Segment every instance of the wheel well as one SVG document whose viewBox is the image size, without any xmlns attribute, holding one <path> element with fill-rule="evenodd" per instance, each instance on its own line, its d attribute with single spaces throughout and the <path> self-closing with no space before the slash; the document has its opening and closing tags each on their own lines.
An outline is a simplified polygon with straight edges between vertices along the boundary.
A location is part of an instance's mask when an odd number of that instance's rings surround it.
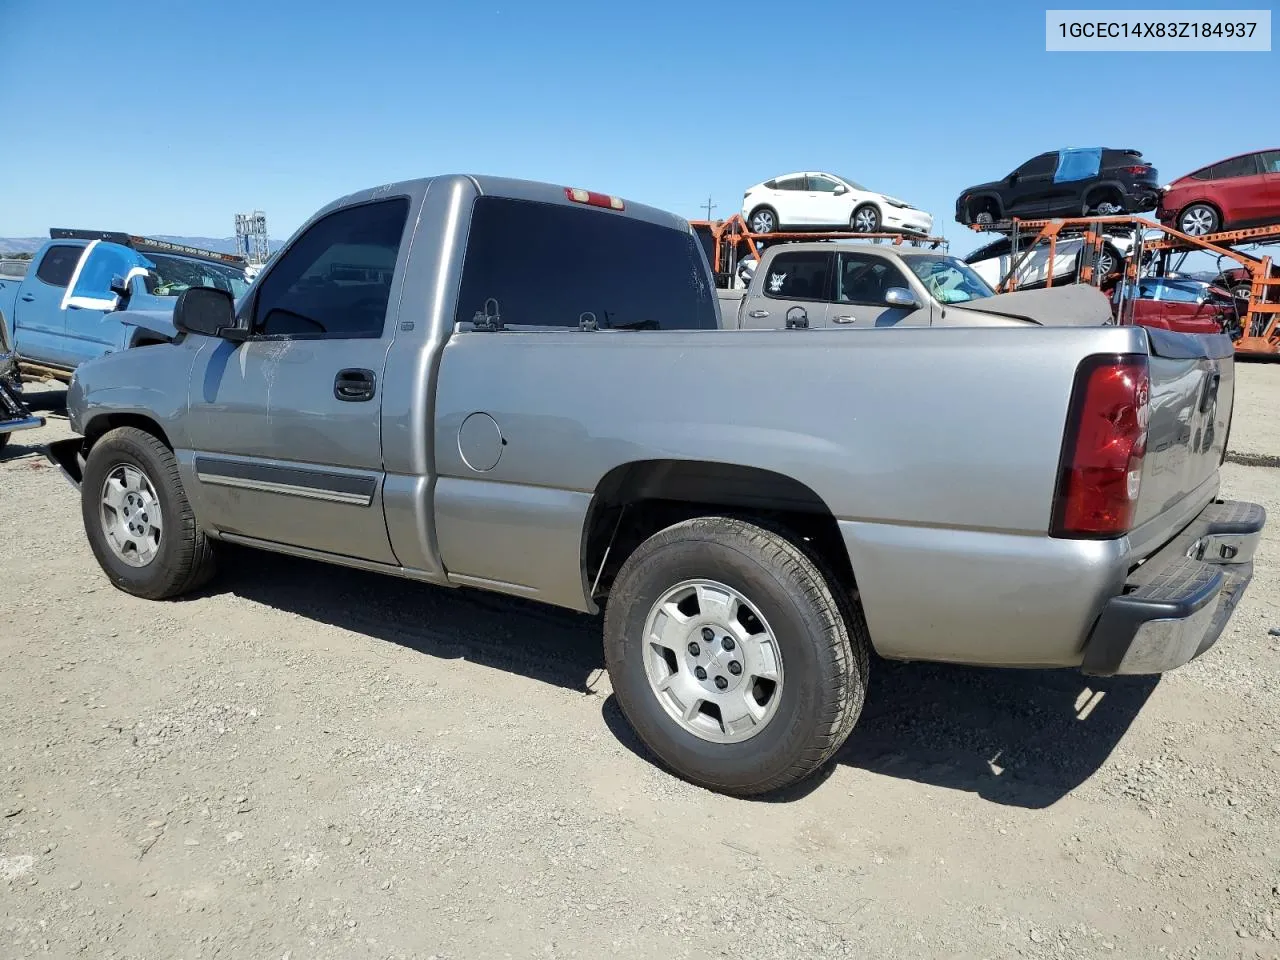
<svg viewBox="0 0 1280 960">
<path fill-rule="evenodd" d="M 604 598 L 624 561 L 646 538 L 666 527 L 697 516 L 728 515 L 781 529 L 797 546 L 817 554 L 843 587 L 854 589 L 854 575 L 837 522 L 827 505 L 812 489 L 790 477 L 765 469 L 718 462 L 679 460 L 650 460 L 623 465 L 609 472 L 598 485 L 585 524 L 583 540 L 584 578 L 589 590 L 598 579 L 592 598 Z"/>
<path fill-rule="evenodd" d="M 1221 207 L 1216 203 L 1208 199 L 1193 199 L 1182 204 L 1177 213 L 1178 219 L 1189 208 L 1196 205 L 1203 205 L 1213 209 L 1218 218 L 1220 223 L 1223 219 L 1223 213 Z"/>
<path fill-rule="evenodd" d="M 778 217 L 776 209 L 767 203 L 761 203 L 752 208 L 747 218 L 749 227 L 751 219 L 761 210 L 769 210 L 774 216 L 775 222 L 775 226 L 778 226 Z"/>
<path fill-rule="evenodd" d="M 883 216 L 883 212 L 880 206 L 877 202 L 870 200 L 859 203 L 855 207 L 851 216 L 856 215 L 857 211 L 864 208 L 870 207 L 876 210 L 878 216 L 882 218 Z"/>
<path fill-rule="evenodd" d="M 96 416 L 86 426 L 84 447 L 86 451 L 110 430 L 127 426 L 133 427 L 154 435 L 172 450 L 173 447 L 162 428 L 153 420 L 145 415 L 128 413 L 115 413 Z"/>
<path fill-rule="evenodd" d="M 969 200 L 967 204 L 969 219 L 974 220 L 980 212 L 990 212 L 995 219 L 999 219 L 1001 215 L 1001 206 L 997 198 L 991 195 L 980 195 Z"/>
<path fill-rule="evenodd" d="M 1094 187 L 1087 192 L 1085 196 L 1085 202 L 1087 206 L 1091 200 L 1095 204 L 1107 199 L 1115 199 L 1123 203 L 1124 196 L 1122 190 L 1117 186 L 1108 184 Z"/>
</svg>

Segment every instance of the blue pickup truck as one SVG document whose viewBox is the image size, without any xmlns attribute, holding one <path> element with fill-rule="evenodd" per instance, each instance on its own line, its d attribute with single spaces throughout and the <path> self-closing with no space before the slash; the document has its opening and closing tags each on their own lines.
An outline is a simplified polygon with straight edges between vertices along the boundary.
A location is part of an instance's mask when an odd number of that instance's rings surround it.
<svg viewBox="0 0 1280 960">
<path fill-rule="evenodd" d="M 81 363 L 121 349 L 166 341 L 175 334 L 170 321 L 178 295 L 190 287 L 211 286 L 228 291 L 237 299 L 248 287 L 245 262 L 241 257 L 129 234 L 54 228 L 21 278 L 0 274 L 0 318 L 20 365 L 28 371 L 66 381 Z"/>
</svg>

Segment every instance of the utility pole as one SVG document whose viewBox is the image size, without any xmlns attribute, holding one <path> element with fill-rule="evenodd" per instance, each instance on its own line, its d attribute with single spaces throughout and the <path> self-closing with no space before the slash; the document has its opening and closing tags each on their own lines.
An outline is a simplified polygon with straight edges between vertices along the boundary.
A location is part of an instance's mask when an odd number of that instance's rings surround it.
<svg viewBox="0 0 1280 960">
<path fill-rule="evenodd" d="M 706 218 L 709 222 L 711 219 L 711 211 L 717 207 L 712 201 L 710 195 L 706 202 L 700 206 L 706 208 Z"/>
</svg>

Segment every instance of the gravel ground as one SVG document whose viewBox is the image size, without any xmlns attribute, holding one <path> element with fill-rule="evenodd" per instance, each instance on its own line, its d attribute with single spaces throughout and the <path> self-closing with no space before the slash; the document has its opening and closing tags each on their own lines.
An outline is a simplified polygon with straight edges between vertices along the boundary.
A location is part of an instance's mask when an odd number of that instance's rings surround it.
<svg viewBox="0 0 1280 960">
<path fill-rule="evenodd" d="M 106 584 L 84 541 L 75 493 L 41 457 L 38 444 L 66 433 L 58 391 L 31 391 L 52 416 L 48 429 L 19 436 L 0 457 L 0 648 L 7 680 L 0 688 L 0 957 L 174 958 L 809 957 L 1280 957 L 1280 635 L 1280 526 L 1271 521 L 1253 584 L 1221 643 L 1203 659 L 1159 679 L 1095 680 L 1069 671 L 1023 672 L 876 663 L 865 716 L 829 773 L 777 802 L 736 801 L 691 787 L 656 770 L 621 720 L 603 671 L 595 620 L 483 594 L 440 590 L 292 559 L 236 550 L 212 589 L 169 604 L 134 600 Z M 1280 366 L 1243 367 L 1233 447 L 1254 454 L 1279 454 Z M 1227 463 L 1225 493 L 1260 501 L 1280 519 L 1280 471 Z"/>
</svg>

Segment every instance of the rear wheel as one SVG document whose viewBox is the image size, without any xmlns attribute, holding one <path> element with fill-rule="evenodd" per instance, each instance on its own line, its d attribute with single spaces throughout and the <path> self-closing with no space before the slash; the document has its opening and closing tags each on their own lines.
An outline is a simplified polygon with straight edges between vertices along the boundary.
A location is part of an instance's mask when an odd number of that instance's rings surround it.
<svg viewBox="0 0 1280 960">
<path fill-rule="evenodd" d="M 1185 208 L 1178 214 L 1178 226 L 1182 232 L 1191 236 L 1202 236 L 1218 232 L 1221 228 L 1220 217 L 1216 209 L 1206 203 L 1192 203 Z"/>
<path fill-rule="evenodd" d="M 134 595 L 151 599 L 172 597 L 194 589 L 210 578 L 216 569 L 212 544 L 197 525 L 181 483 L 174 454 L 157 436 L 133 427 L 121 427 L 108 432 L 90 449 L 81 484 L 82 518 L 87 538 L 99 564 L 115 586 Z"/>
<path fill-rule="evenodd" d="M 862 616 L 852 599 L 841 601 L 818 563 L 777 531 L 727 517 L 705 517 L 679 523 L 650 537 L 627 559 L 614 582 L 605 615 L 605 659 L 621 709 L 643 742 L 674 773 L 705 788 L 742 796 L 770 792 L 802 780 L 824 765 L 847 737 L 862 708 L 867 679 L 869 646 Z"/>
</svg>

